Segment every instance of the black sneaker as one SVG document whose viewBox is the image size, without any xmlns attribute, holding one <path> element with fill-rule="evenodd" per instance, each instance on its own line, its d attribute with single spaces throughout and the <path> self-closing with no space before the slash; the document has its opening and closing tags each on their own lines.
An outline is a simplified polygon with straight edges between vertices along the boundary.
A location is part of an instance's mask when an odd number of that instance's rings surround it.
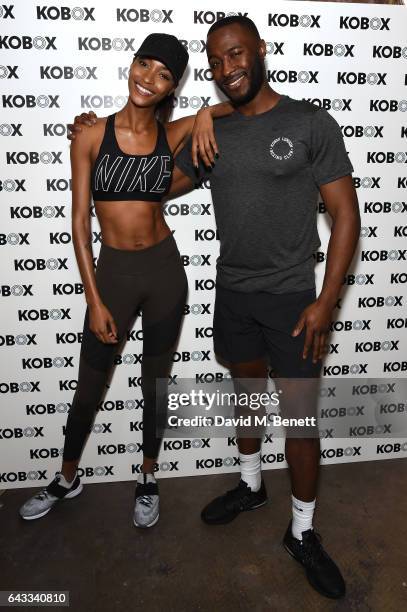
<svg viewBox="0 0 407 612">
<path fill-rule="evenodd" d="M 344 596 L 346 591 L 346 586 L 344 580 L 338 567 L 325 551 L 320 542 L 321 536 L 313 531 L 312 529 L 302 532 L 302 542 L 294 537 L 291 530 L 292 520 L 291 520 L 283 540 L 283 544 L 286 550 L 300 563 L 304 566 L 307 578 L 312 587 L 317 590 L 320 594 L 333 599 L 338 599 Z"/>
<path fill-rule="evenodd" d="M 223 495 L 216 498 L 211 502 L 202 510 L 201 515 L 202 520 L 208 524 L 225 524 L 233 520 L 240 512 L 244 511 L 253 510 L 266 504 L 268 500 L 264 482 L 262 479 L 260 489 L 256 492 L 252 492 L 251 488 L 241 479 L 237 487 L 228 491 Z"/>
</svg>

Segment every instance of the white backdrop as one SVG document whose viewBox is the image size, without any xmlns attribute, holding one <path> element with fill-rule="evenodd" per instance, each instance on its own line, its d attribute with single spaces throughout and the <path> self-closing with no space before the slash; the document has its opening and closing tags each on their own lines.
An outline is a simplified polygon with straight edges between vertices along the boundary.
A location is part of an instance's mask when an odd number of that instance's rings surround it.
<svg viewBox="0 0 407 612">
<path fill-rule="evenodd" d="M 93 110 L 101 117 L 120 109 L 127 100 L 127 69 L 137 48 L 148 32 L 163 31 L 175 34 L 187 44 L 191 57 L 188 71 L 179 88 L 174 118 L 195 112 L 200 106 L 219 100 L 207 66 L 204 42 L 209 25 L 224 14 L 247 13 L 247 3 L 225 0 L 220 6 L 174 0 L 154 8 L 135 8 L 130 0 L 76 5 L 69 1 L 44 4 L 28 0 L 0 5 L 1 91 L 2 117 L 0 127 L 1 166 L 0 189 L 1 300 L 0 341 L 1 454 L 0 487 L 24 487 L 47 481 L 59 467 L 64 425 L 75 388 L 85 303 L 71 239 L 69 143 L 66 138 L 66 124 L 79 112 Z M 407 231 L 405 193 L 406 186 L 407 84 L 406 10 L 402 6 L 275 1 L 249 10 L 267 44 L 269 79 L 274 90 L 324 106 L 341 125 L 353 167 L 363 224 L 359 248 L 334 315 L 330 349 L 323 372 L 325 377 L 355 377 L 359 379 L 402 379 L 406 370 L 406 241 Z M 228 374 L 214 358 L 211 335 L 214 294 L 215 264 L 218 248 L 208 183 L 166 206 L 167 222 L 174 231 L 189 279 L 189 296 L 182 333 L 174 361 L 173 375 L 209 382 Z M 87 482 L 134 479 L 140 465 L 142 405 L 139 385 L 141 344 L 140 321 L 136 322 L 118 359 L 114 375 L 82 458 L 80 473 Z M 382 413 L 365 411 L 365 428 L 358 439 L 322 439 L 322 463 L 369 460 L 406 456 L 407 446 L 403 438 L 377 439 L 383 423 L 404 423 L 407 402 L 399 394 L 393 408 Z M 161 477 L 237 471 L 237 450 L 234 439 L 165 441 L 157 467 Z M 322 283 L 329 224 L 321 201 L 317 210 L 321 247 L 316 256 L 317 289 Z M 286 467 L 283 439 L 267 438 L 263 446 L 263 468 Z M 92 208 L 93 250 L 96 259 L 100 248 L 100 230 Z"/>
</svg>

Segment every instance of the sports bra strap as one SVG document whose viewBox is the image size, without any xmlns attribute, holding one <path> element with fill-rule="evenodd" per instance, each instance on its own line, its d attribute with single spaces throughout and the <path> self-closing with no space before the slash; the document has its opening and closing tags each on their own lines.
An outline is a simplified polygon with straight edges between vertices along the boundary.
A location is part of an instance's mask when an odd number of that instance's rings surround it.
<svg viewBox="0 0 407 612">
<path fill-rule="evenodd" d="M 115 145 L 114 122 L 116 113 L 113 113 L 107 117 L 105 128 L 105 130 L 103 140 L 103 144 L 107 144 L 113 146 Z"/>
</svg>

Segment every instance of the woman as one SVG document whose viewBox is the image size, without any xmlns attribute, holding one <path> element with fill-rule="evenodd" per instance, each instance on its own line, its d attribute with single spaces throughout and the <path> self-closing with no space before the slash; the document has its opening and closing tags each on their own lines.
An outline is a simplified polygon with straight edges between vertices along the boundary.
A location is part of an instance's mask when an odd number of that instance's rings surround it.
<svg viewBox="0 0 407 612">
<path fill-rule="evenodd" d="M 73 243 L 87 302 L 82 339 L 77 387 L 67 419 L 62 467 L 48 486 L 26 502 L 20 509 L 21 518 L 30 520 L 44 516 L 58 500 L 75 497 L 84 489 L 77 474 L 77 466 L 110 372 L 118 344 L 123 338 L 134 315 L 141 309 L 143 334 L 142 389 L 144 401 L 143 420 L 143 466 L 137 481 L 133 522 L 137 527 L 149 527 L 157 522 L 159 515 L 158 487 L 153 474 L 153 467 L 158 455 L 161 441 L 156 432 L 157 414 L 162 418 L 166 415 L 166 394 L 156 394 L 156 379 L 168 377 L 174 348 L 179 333 L 187 292 L 187 279 L 176 243 L 163 217 L 161 199 L 170 192 L 174 156 L 181 148 L 193 129 L 201 144 L 200 153 L 207 162 L 212 161 L 216 147 L 213 137 L 211 116 L 226 115 L 234 109 L 226 102 L 201 112 L 194 129 L 195 117 L 187 117 L 167 124 L 175 90 L 188 62 L 188 53 L 174 36 L 166 34 L 152 34 L 145 39 L 135 56 L 129 71 L 129 98 L 124 108 L 117 113 L 97 120 L 93 128 L 84 127 L 71 144 L 72 188 L 72 223 Z M 93 266 L 89 213 L 90 191 L 93 195 L 96 213 L 101 227 L 102 239 L 96 272 Z"/>
</svg>

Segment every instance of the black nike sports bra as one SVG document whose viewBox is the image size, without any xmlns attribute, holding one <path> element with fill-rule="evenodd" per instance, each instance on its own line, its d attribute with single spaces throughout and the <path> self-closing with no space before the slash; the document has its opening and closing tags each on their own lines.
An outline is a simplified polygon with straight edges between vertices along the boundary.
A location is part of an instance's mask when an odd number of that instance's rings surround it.
<svg viewBox="0 0 407 612">
<path fill-rule="evenodd" d="M 94 201 L 124 200 L 161 201 L 170 188 L 172 171 L 174 166 L 174 159 L 168 143 L 163 125 L 157 120 L 158 133 L 155 148 L 150 154 L 132 155 L 124 153 L 120 148 L 116 138 L 114 124 L 116 113 L 107 117 L 104 135 L 99 151 L 91 172 L 91 190 Z"/>
</svg>

